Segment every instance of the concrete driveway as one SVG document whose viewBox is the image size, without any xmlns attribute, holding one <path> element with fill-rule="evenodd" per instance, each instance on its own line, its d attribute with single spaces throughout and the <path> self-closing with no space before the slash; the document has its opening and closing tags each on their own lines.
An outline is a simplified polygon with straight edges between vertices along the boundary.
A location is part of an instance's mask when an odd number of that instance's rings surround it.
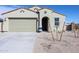
<svg viewBox="0 0 79 59">
<path fill-rule="evenodd" d="M 35 41 L 37 34 L 38 33 L 28 32 L 8 32 L 4 33 L 0 33 L 0 53 L 4 53 L 2 52 L 7 53 L 31 53 L 32 52 Z"/>
</svg>

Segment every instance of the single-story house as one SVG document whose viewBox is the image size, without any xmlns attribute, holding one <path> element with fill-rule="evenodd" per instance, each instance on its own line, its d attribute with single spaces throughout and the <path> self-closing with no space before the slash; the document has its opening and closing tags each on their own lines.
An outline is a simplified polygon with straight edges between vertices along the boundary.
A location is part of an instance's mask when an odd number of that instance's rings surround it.
<svg viewBox="0 0 79 59">
<path fill-rule="evenodd" d="M 79 29 L 79 24 L 73 23 L 73 22 L 68 25 L 66 25 L 66 30 L 69 31 L 73 31 L 75 29 Z"/>
<path fill-rule="evenodd" d="M 45 31 L 50 32 L 51 30 L 54 31 L 59 30 L 57 31 L 62 31 L 63 26 L 65 21 L 66 16 L 65 16 L 62 14 L 58 13 L 51 9 L 38 7 L 39 6 L 35 6 L 31 8 L 20 8 L 6 12 L 1 14 L 4 18 L 5 19 L 3 23 L 3 31 L 14 32 L 32 32 Z"/>
</svg>

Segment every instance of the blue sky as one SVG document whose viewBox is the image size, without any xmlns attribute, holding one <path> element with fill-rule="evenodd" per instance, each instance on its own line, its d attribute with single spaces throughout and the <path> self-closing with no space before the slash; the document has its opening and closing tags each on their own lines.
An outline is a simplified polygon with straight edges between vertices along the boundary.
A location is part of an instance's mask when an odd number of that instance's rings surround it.
<svg viewBox="0 0 79 59">
<path fill-rule="evenodd" d="M 66 19 L 66 23 L 75 22 L 75 23 L 79 23 L 79 5 L 39 5 L 37 6 L 44 8 L 42 7 L 47 8 L 48 8 L 53 10 L 59 13 L 63 14 L 67 16 Z M 28 8 L 33 6 L 30 5 L 1 5 L 0 8 L 0 14 L 5 12 L 8 11 L 18 8 Z"/>
</svg>

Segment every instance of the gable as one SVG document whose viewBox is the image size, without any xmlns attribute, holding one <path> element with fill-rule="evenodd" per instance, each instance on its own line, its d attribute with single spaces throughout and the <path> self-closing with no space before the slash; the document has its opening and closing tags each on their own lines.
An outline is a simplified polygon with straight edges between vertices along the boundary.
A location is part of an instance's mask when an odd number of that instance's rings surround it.
<svg viewBox="0 0 79 59">
<path fill-rule="evenodd" d="M 51 14 L 55 17 L 67 17 L 65 15 L 55 12 L 54 12 Z"/>
<path fill-rule="evenodd" d="M 51 14 L 53 11 L 49 9 L 43 9 L 39 11 L 42 13 Z"/>
<path fill-rule="evenodd" d="M 51 9 L 43 8 L 43 9 L 39 11 L 41 12 L 47 12 L 48 14 L 52 14 L 52 13 L 62 16 L 66 16 L 63 14 L 59 14 L 61 13 L 55 12 L 55 11 Z"/>
<path fill-rule="evenodd" d="M 8 17 L 37 17 L 37 14 L 33 11 L 28 9 L 24 9 L 20 8 L 20 9 L 13 10 L 2 14 L 3 16 Z"/>
</svg>

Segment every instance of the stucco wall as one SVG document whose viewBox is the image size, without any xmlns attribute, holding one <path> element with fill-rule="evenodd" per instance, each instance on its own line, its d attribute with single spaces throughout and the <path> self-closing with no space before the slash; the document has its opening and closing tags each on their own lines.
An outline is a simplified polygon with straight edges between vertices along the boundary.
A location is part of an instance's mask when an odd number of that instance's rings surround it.
<svg viewBox="0 0 79 59">
<path fill-rule="evenodd" d="M 54 28 L 51 30 L 55 30 L 56 32 L 56 26 L 54 24 L 55 21 L 53 20 L 58 17 L 59 19 L 59 24 L 58 31 L 62 31 L 64 25 L 65 19 L 66 16 L 61 15 L 57 13 L 54 12 L 51 14 L 52 18 L 51 22 L 54 22 L 52 23 L 51 23 Z"/>
<path fill-rule="evenodd" d="M 20 9 L 13 11 L 9 13 L 2 15 L 5 17 L 29 17 L 27 18 L 31 17 L 37 17 L 37 14 L 33 12 L 26 9 Z M 23 13 L 23 11 L 24 11 L 24 12 Z M 34 16 L 32 16 L 32 15 L 33 15 Z"/>
<path fill-rule="evenodd" d="M 8 25 L 9 21 L 8 18 L 5 18 L 5 21 L 3 23 L 3 31 L 8 31 L 9 23 Z"/>
<path fill-rule="evenodd" d="M 59 15 L 61 14 L 55 13 L 56 12 L 49 10 L 51 9 L 42 9 L 44 10 L 40 10 L 40 27 L 42 27 L 41 23 L 42 25 L 42 18 L 44 17 L 48 17 L 49 18 L 49 22 L 50 24 L 49 31 L 50 31 L 50 27 L 52 28 L 51 30 L 54 31 L 56 31 L 56 28 L 54 24 L 55 23 L 54 19 L 58 17 L 59 19 L 60 24 L 58 28 L 58 31 L 62 31 L 63 26 L 65 21 L 65 16 L 63 15 Z M 46 13 L 45 14 L 45 12 L 46 12 Z"/>
<path fill-rule="evenodd" d="M 26 9 L 20 9 L 15 11 L 14 11 L 3 15 L 4 18 L 5 16 L 5 19 L 3 27 L 4 31 L 8 31 L 9 29 L 8 30 L 9 24 L 9 17 L 16 18 L 16 17 L 19 18 L 37 18 L 39 16 L 37 14 L 33 12 Z M 19 12 L 23 10 L 25 12 Z"/>
<path fill-rule="evenodd" d="M 51 10 L 47 9 L 44 9 L 40 10 L 40 27 L 42 27 L 42 18 L 44 17 L 48 17 L 49 18 L 48 22 L 50 23 L 50 21 L 52 17 L 49 15 L 53 12 Z"/>
</svg>

